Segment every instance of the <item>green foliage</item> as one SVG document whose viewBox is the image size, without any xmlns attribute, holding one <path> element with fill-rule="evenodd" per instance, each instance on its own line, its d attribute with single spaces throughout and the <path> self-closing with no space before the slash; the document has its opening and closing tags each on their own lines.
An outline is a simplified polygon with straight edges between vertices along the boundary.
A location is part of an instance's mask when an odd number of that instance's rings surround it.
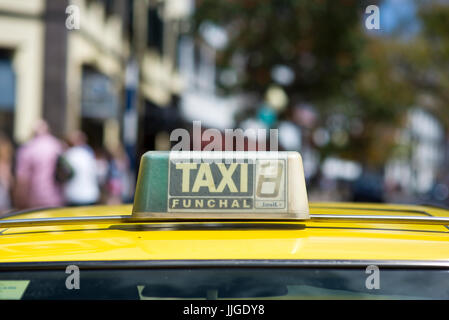
<svg viewBox="0 0 449 320">
<path fill-rule="evenodd" d="M 270 1 L 234 0 L 221 1 L 211 0 L 199 0 L 195 18 L 197 31 L 203 22 L 209 21 L 226 28 L 230 35 L 229 45 L 218 56 L 217 62 L 220 69 L 239 69 L 233 63 L 238 55 L 244 62 L 239 71 L 239 81 L 237 86 L 228 89 L 248 90 L 262 95 L 272 82 L 270 72 L 275 65 L 284 65 L 289 67 L 295 72 L 295 81 L 285 88 L 288 94 L 299 93 L 304 99 L 322 99 L 339 92 L 343 83 L 352 79 L 359 68 L 358 53 L 363 42 L 359 20 L 361 10 L 356 0 L 341 0 L 311 1 L 285 0 Z"/>
</svg>

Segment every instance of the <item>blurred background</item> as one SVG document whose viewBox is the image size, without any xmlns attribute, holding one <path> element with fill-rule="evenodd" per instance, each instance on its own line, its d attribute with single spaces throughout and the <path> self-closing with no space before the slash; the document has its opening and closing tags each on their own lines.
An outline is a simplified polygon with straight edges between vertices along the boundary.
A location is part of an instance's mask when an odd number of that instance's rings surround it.
<svg viewBox="0 0 449 320">
<path fill-rule="evenodd" d="M 0 211 L 48 206 L 104 203 L 113 204 L 132 201 L 139 158 L 147 150 L 170 150 L 170 133 L 177 128 L 192 130 L 192 121 L 201 121 L 202 128 L 279 129 L 279 149 L 300 151 L 303 157 L 310 201 L 353 201 L 426 204 L 449 207 L 449 1 L 379 0 L 128 0 L 0 0 Z M 371 5 L 378 6 L 379 28 L 368 29 L 373 12 L 365 10 Z M 82 171 L 88 177 L 89 169 L 95 181 L 72 178 Z M 71 28 L 78 17 L 79 27 Z M 73 4 L 76 10 L 66 11 Z"/>
</svg>

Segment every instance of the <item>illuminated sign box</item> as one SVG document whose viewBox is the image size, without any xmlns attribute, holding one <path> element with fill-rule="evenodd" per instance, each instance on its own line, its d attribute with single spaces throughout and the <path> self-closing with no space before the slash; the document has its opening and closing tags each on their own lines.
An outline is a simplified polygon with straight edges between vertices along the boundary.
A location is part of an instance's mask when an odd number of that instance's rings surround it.
<svg viewBox="0 0 449 320">
<path fill-rule="evenodd" d="M 308 219 L 309 213 L 303 166 L 301 156 L 296 152 L 222 152 L 177 151 L 173 152 L 148 152 L 142 157 L 133 210 L 133 218 L 222 219 Z"/>
</svg>

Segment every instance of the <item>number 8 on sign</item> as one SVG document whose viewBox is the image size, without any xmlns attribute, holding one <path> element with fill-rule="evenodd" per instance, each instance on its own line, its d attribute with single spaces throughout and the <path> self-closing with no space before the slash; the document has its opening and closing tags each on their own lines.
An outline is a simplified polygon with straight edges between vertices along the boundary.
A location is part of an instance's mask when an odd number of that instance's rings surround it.
<svg viewBox="0 0 449 320">
<path fill-rule="evenodd" d="M 257 160 L 256 171 L 256 185 L 255 194 L 256 208 L 263 209 L 279 209 L 286 208 L 286 200 L 285 187 L 286 179 L 285 170 L 286 168 L 284 159 L 277 159 L 275 160 Z"/>
<path fill-rule="evenodd" d="M 259 165 L 262 170 L 259 174 L 257 189 L 256 193 L 257 197 L 266 198 L 276 198 L 279 194 L 280 185 L 284 169 L 283 163 L 279 161 L 270 161 Z M 264 190 L 272 190 L 272 192 L 264 192 Z"/>
</svg>

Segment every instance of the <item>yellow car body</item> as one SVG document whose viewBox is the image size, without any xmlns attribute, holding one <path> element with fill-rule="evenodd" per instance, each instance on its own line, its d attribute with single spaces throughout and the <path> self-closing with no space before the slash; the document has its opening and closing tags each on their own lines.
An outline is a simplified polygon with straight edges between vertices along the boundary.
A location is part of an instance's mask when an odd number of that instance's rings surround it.
<svg viewBox="0 0 449 320">
<path fill-rule="evenodd" d="M 165 221 L 96 223 L 73 222 L 69 224 L 53 224 L 45 226 L 29 226 L 25 223 L 19 226 L 0 227 L 0 265 L 16 263 L 74 262 L 93 261 L 132 261 L 257 260 L 321 261 L 373 261 L 389 263 L 418 262 L 424 265 L 428 264 L 449 265 L 449 229 L 442 222 L 437 224 L 403 221 L 402 217 L 449 218 L 449 211 L 430 207 L 399 205 L 335 203 L 310 203 L 311 219 L 302 221 Z M 131 205 L 118 206 L 100 206 L 48 209 L 14 215 L 0 220 L 0 222 L 19 219 L 61 218 L 130 215 Z M 319 215 L 353 215 L 357 218 L 352 221 L 319 220 Z M 389 216 L 395 219 L 391 222 L 367 220 L 363 216 L 378 217 Z"/>
<path fill-rule="evenodd" d="M 135 221 L 122 216 L 131 217 L 132 206 L 101 206 L 49 209 L 17 214 L 0 220 L 0 299 L 81 299 L 85 300 L 108 299 L 138 299 L 142 300 L 179 299 L 270 299 L 448 299 L 449 246 L 448 211 L 436 208 L 416 206 L 337 203 L 311 203 L 310 208 L 310 219 L 277 221 L 256 220 Z"/>
</svg>

